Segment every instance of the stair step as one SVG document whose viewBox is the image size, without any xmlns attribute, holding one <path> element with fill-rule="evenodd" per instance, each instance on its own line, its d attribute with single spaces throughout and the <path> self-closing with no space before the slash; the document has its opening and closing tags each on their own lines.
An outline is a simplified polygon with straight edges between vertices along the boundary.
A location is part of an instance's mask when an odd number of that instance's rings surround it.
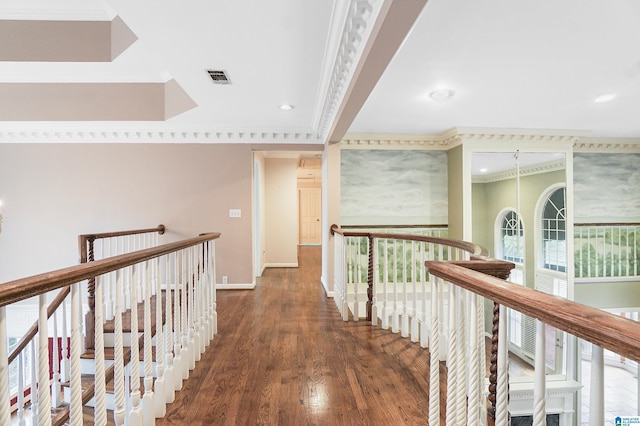
<svg viewBox="0 0 640 426">
<path fill-rule="evenodd" d="M 104 356 L 106 361 L 111 361 L 115 360 L 115 347 L 104 347 Z M 86 351 L 79 357 L 82 359 L 86 359 L 95 360 L 95 351 L 91 349 Z M 154 345 L 151 349 L 152 355 L 152 361 L 155 362 L 156 360 L 156 348 Z M 139 356 L 139 360 L 142 361 L 144 360 L 144 351 L 142 346 L 140 346 Z"/>
</svg>

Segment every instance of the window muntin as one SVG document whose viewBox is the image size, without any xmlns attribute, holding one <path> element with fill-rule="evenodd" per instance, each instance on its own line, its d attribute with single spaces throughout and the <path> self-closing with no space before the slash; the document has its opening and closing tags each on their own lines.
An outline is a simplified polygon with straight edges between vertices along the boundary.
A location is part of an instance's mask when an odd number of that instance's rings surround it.
<svg viewBox="0 0 640 426">
<path fill-rule="evenodd" d="M 512 210 L 510 210 L 505 213 L 501 222 L 500 229 L 501 259 L 521 264 L 524 262 L 524 228 L 521 220 L 516 212 Z"/>
<path fill-rule="evenodd" d="M 543 268 L 550 270 L 562 272 L 566 272 L 567 255 L 566 248 L 566 219 L 565 196 L 565 188 L 560 188 L 551 193 L 545 202 L 542 213 L 542 234 Z"/>
</svg>

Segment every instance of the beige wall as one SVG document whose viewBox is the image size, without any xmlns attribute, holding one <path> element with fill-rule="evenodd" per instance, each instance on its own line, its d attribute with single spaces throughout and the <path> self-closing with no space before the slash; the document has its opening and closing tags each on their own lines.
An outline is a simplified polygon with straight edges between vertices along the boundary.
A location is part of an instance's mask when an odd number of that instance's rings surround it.
<svg viewBox="0 0 640 426">
<path fill-rule="evenodd" d="M 162 243 L 198 235 L 206 231 L 221 231 L 223 236 L 218 240 L 216 252 L 218 283 L 225 274 L 231 284 L 247 284 L 253 282 L 251 259 L 251 179 L 252 173 L 251 146 L 242 144 L 0 144 L 0 191 L 5 219 L 0 237 L 0 282 L 6 281 L 76 264 L 78 260 L 77 234 L 151 227 L 163 223 L 169 230 L 161 239 Z M 234 219 L 227 216 L 230 208 L 242 209 L 242 218 Z"/>
<path fill-rule="evenodd" d="M 269 267 L 294 267 L 298 265 L 297 256 L 298 232 L 298 206 L 297 183 L 297 158 L 265 158 L 265 206 L 266 246 L 265 264 Z"/>
</svg>

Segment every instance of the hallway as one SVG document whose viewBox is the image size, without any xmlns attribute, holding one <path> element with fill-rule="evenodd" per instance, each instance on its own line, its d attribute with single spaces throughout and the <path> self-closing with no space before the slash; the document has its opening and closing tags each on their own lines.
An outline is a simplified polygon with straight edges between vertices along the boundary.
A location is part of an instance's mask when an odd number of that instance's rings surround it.
<svg viewBox="0 0 640 426">
<path fill-rule="evenodd" d="M 428 353 L 396 334 L 369 325 L 365 322 L 342 322 L 332 299 L 327 299 L 320 283 L 321 248 L 317 246 L 300 246 L 299 251 L 299 268 L 268 268 L 254 290 L 238 290 L 218 291 L 218 334 L 168 408 L 166 418 L 157 421 L 155 425 L 344 425 L 425 425 L 428 406 Z"/>
</svg>

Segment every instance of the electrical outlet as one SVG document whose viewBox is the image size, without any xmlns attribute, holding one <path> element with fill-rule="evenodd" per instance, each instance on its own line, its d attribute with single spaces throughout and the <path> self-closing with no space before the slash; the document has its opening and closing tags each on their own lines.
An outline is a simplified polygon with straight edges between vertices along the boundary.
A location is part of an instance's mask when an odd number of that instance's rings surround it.
<svg viewBox="0 0 640 426">
<path fill-rule="evenodd" d="M 241 218 L 241 209 L 229 209 L 229 217 L 232 218 Z"/>
<path fill-rule="evenodd" d="M 228 276 L 222 276 L 222 284 L 228 284 Z"/>
</svg>

